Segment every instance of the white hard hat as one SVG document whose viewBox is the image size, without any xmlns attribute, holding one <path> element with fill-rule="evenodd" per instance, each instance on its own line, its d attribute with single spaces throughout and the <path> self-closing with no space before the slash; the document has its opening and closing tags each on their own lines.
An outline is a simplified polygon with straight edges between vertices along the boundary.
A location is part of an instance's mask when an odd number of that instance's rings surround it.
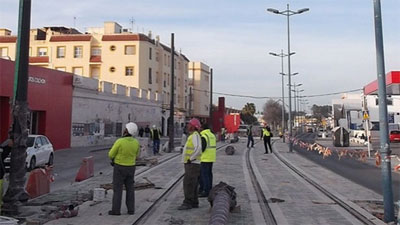
<svg viewBox="0 0 400 225">
<path fill-rule="evenodd" d="M 156 127 L 156 125 L 151 126 L 153 127 L 154 130 Z"/>
<path fill-rule="evenodd" d="M 138 128 L 136 124 L 132 122 L 130 122 L 125 125 L 127 126 L 125 126 L 127 130 L 130 135 L 135 136 L 137 134 Z"/>
</svg>

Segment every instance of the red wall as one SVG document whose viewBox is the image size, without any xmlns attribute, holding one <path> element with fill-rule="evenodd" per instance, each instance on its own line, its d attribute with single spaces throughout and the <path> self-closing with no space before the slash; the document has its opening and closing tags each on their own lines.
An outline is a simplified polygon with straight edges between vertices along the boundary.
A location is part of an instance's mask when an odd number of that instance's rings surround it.
<svg viewBox="0 0 400 225">
<path fill-rule="evenodd" d="M 29 66 L 29 76 L 41 79 L 38 81 L 45 81 L 45 83 L 28 82 L 28 100 L 29 108 L 33 111 L 40 111 L 39 118 L 39 132 L 47 136 L 52 143 L 55 149 L 70 148 L 71 134 L 72 93 L 72 74 L 54 70 L 33 66 Z M 3 118 L 5 110 L 4 108 L 4 97 L 11 97 L 13 93 L 14 65 L 13 61 L 0 59 L 0 108 L 1 118 Z M 1 120 L 0 141 L 5 140 L 3 129 L 7 130 L 10 125 L 10 121 L 5 125 L 3 119 Z"/>
</svg>

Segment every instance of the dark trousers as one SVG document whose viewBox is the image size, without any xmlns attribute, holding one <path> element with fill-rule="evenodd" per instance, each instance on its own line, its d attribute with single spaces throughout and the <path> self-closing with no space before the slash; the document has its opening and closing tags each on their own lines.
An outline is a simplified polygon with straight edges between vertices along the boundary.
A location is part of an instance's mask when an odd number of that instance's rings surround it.
<svg viewBox="0 0 400 225">
<path fill-rule="evenodd" d="M 254 140 L 253 136 L 248 136 L 247 148 L 248 147 L 250 147 L 250 141 L 251 143 L 251 147 L 254 147 Z"/>
<path fill-rule="evenodd" d="M 184 166 L 185 171 L 184 176 L 183 183 L 184 195 L 184 199 L 183 204 L 185 205 L 194 206 L 198 206 L 199 203 L 198 198 L 198 182 L 200 175 L 200 164 L 190 163 L 185 163 Z"/>
<path fill-rule="evenodd" d="M 153 154 L 155 155 L 159 152 L 160 144 L 160 140 L 153 140 Z"/>
<path fill-rule="evenodd" d="M 201 162 L 200 167 L 200 173 L 199 188 L 199 192 L 202 193 L 202 192 L 206 195 L 208 195 L 212 187 L 213 177 L 212 171 L 213 163 L 214 162 Z"/>
<path fill-rule="evenodd" d="M 112 211 L 115 213 L 120 213 L 121 209 L 121 203 L 122 199 L 123 187 L 125 184 L 126 194 L 126 206 L 129 212 L 134 212 L 135 204 L 134 181 L 135 170 L 135 166 L 123 166 L 115 164 L 113 171 L 113 188 Z"/>
<path fill-rule="evenodd" d="M 272 153 L 271 138 L 269 137 L 264 137 L 263 140 L 264 140 L 265 152 L 266 153 L 268 153 L 268 145 L 271 153 Z"/>
</svg>

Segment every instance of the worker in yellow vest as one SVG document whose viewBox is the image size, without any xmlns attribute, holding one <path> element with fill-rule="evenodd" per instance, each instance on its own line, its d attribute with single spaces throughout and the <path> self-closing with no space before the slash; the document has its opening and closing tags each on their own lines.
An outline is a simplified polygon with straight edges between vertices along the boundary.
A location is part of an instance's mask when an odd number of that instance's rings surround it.
<svg viewBox="0 0 400 225">
<path fill-rule="evenodd" d="M 199 197 L 208 197 L 210 191 L 212 187 L 213 177 L 212 168 L 213 164 L 216 160 L 216 138 L 209 128 L 207 123 L 203 123 L 201 134 L 202 142 L 202 146 L 201 165 L 199 187 Z"/>
<path fill-rule="evenodd" d="M 184 200 L 181 206 L 178 207 L 178 210 L 186 210 L 199 207 L 198 194 L 198 183 L 200 176 L 200 161 L 202 152 L 201 139 L 199 132 L 201 125 L 199 119 L 194 118 L 189 121 L 188 126 L 188 130 L 189 136 L 184 147 L 182 157 L 182 161 L 184 164 L 184 170 L 185 170 L 183 182 L 184 196 Z"/>
<path fill-rule="evenodd" d="M 265 140 L 264 141 L 265 150 L 265 154 L 268 154 L 268 145 L 271 152 L 272 154 L 271 137 L 273 136 L 271 130 L 269 126 L 264 127 L 266 128 L 262 128 L 262 132 L 261 139 Z"/>
<path fill-rule="evenodd" d="M 122 199 L 123 187 L 125 184 L 126 194 L 126 204 L 128 211 L 128 215 L 133 215 L 135 210 L 135 204 L 134 181 L 136 159 L 140 153 L 140 145 L 138 141 L 134 138 L 137 134 L 138 128 L 136 124 L 132 122 L 126 124 L 124 132 L 123 137 L 118 139 L 114 144 L 108 154 L 109 158 L 112 160 L 113 170 L 113 190 L 112 209 L 107 213 L 110 215 L 121 215 L 121 203 Z"/>
</svg>

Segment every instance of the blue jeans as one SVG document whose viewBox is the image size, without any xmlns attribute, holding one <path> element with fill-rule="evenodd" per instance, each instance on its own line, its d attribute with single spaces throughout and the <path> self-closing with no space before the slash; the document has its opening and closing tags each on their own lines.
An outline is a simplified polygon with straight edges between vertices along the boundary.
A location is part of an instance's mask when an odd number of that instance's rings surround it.
<svg viewBox="0 0 400 225">
<path fill-rule="evenodd" d="M 199 188 L 199 192 L 202 193 L 202 192 L 207 195 L 208 195 L 212 187 L 213 177 L 212 171 L 213 163 L 214 162 L 201 162 L 200 167 L 200 178 L 199 183 L 200 187 Z"/>
<path fill-rule="evenodd" d="M 154 155 L 158 153 L 159 151 L 160 144 L 160 140 L 153 140 L 153 153 Z"/>
</svg>

